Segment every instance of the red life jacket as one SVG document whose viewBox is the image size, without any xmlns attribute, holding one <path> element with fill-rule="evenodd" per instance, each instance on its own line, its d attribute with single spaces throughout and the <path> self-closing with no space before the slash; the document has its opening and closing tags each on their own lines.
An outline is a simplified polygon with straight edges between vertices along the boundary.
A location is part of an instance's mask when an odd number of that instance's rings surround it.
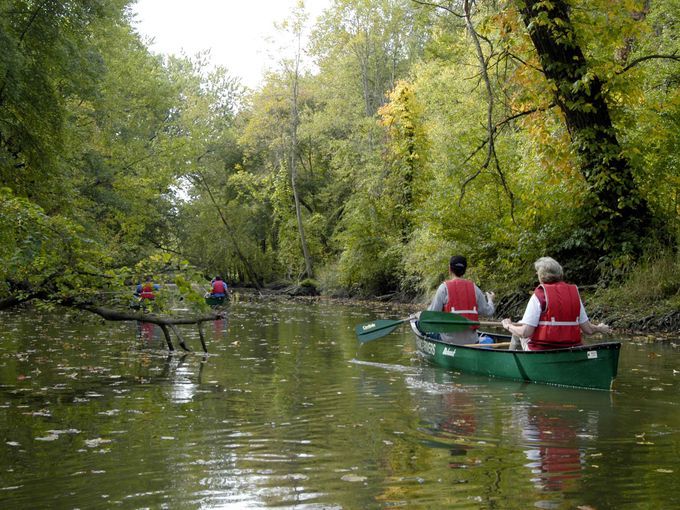
<svg viewBox="0 0 680 510">
<path fill-rule="evenodd" d="M 215 280 L 212 284 L 212 294 L 226 294 L 227 288 L 227 286 L 224 281 L 220 280 Z"/>
<path fill-rule="evenodd" d="M 446 281 L 448 300 L 444 307 L 444 312 L 449 312 L 456 313 L 463 316 L 472 321 L 478 321 L 479 317 L 477 307 L 477 303 L 475 291 L 475 286 L 473 282 L 469 280 L 459 278 Z M 478 326 L 474 325 L 469 329 L 478 329 Z"/>
<path fill-rule="evenodd" d="M 529 350 L 541 350 L 570 347 L 581 344 L 581 331 L 579 321 L 581 303 L 577 287 L 562 281 L 554 284 L 543 284 L 536 289 L 535 293 L 540 294 L 541 289 L 545 296 L 545 303 L 537 326 L 528 343 Z"/>
<path fill-rule="evenodd" d="M 140 294 L 140 298 L 145 299 L 155 299 L 155 296 L 153 290 L 153 284 L 149 282 L 145 282 L 142 286 L 142 289 Z"/>
</svg>

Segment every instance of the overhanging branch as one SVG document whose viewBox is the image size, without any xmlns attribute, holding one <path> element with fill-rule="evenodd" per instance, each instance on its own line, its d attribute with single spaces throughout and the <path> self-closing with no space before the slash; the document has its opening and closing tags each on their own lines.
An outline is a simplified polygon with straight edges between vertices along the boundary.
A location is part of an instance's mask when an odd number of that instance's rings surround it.
<svg viewBox="0 0 680 510">
<path fill-rule="evenodd" d="M 680 55 L 677 55 L 677 51 L 676 51 L 669 55 L 657 54 L 640 57 L 634 60 L 620 70 L 615 73 L 618 74 L 622 74 L 626 72 L 632 68 L 646 61 L 656 59 L 667 59 L 676 61 L 680 62 Z"/>
</svg>

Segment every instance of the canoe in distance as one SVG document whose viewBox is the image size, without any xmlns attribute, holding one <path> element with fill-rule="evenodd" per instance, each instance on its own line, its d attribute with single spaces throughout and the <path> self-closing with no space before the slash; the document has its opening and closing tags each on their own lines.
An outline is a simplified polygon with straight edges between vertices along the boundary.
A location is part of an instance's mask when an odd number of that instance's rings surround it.
<svg viewBox="0 0 680 510">
<path fill-rule="evenodd" d="M 206 295 L 204 299 L 205 299 L 205 303 L 210 306 L 218 307 L 229 303 L 229 299 L 228 296 L 224 296 L 220 297 L 210 295 Z"/>
</svg>

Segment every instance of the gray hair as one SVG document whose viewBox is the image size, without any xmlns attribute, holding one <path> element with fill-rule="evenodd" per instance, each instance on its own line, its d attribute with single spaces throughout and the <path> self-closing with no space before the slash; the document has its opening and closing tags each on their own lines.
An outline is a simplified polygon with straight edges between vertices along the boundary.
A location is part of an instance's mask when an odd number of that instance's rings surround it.
<svg viewBox="0 0 680 510">
<path fill-rule="evenodd" d="M 542 283 L 555 283 L 563 280 L 563 270 L 561 265 L 557 261 L 550 257 L 542 257 L 535 261 L 534 266 L 538 276 L 539 281 Z"/>
</svg>

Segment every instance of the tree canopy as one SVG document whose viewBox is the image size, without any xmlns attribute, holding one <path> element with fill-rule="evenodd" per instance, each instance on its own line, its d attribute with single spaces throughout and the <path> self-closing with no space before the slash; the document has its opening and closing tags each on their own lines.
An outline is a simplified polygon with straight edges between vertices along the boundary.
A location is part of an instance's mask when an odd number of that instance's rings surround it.
<svg viewBox="0 0 680 510">
<path fill-rule="evenodd" d="M 294 282 L 327 294 L 363 296 L 392 295 L 417 296 L 430 291 L 444 275 L 448 258 L 456 252 L 468 256 L 474 277 L 508 288 L 531 279 L 530 263 L 542 254 L 557 257 L 580 283 L 615 281 L 642 259 L 677 249 L 680 232 L 680 184 L 676 133 L 680 117 L 679 1 L 538 0 L 433 2 L 416 0 L 336 0 L 312 26 L 301 3 L 283 26 L 293 44 L 257 90 L 247 90 L 236 77 L 239 70 L 208 67 L 203 57 L 161 57 L 151 53 L 133 27 L 129 0 L 53 1 L 1 0 L 0 9 L 0 254 L 0 309 L 29 300 L 91 307 L 104 302 L 124 307 L 131 285 L 147 273 L 176 287 L 198 306 L 197 285 L 220 273 L 231 283 L 255 286 Z"/>
</svg>

